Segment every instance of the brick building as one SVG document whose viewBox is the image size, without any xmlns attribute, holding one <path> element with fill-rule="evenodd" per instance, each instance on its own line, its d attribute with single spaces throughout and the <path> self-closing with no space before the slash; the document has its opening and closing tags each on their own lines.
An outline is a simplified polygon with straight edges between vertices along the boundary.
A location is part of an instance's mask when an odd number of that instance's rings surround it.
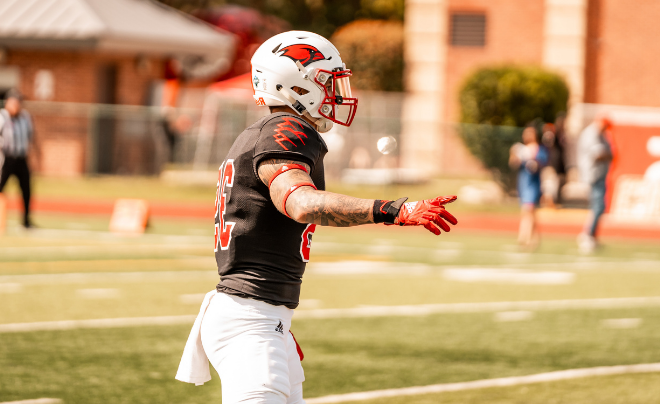
<svg viewBox="0 0 660 404">
<path fill-rule="evenodd" d="M 55 0 L 46 2 L 39 0 L 5 0 L 0 6 L 0 94 L 17 87 L 27 98 L 26 106 L 33 114 L 42 157 L 34 162 L 39 171 L 49 174 L 76 175 L 85 172 L 108 173 L 122 171 L 115 157 L 121 137 L 136 139 L 144 135 L 144 127 L 123 123 L 106 114 L 96 104 L 142 106 L 152 104 L 164 82 L 166 61 L 173 59 L 202 61 L 210 71 L 219 71 L 229 66 L 233 53 L 233 36 L 151 0 Z M 150 171 L 147 167 L 134 166 L 127 171 L 146 173 Z M 115 111 L 114 107 L 107 107 L 104 111 Z M 139 165 L 140 155 L 134 158 Z"/>
<path fill-rule="evenodd" d="M 543 65 L 566 77 L 571 93 L 569 104 L 569 134 L 576 135 L 593 113 L 592 104 L 606 104 L 625 107 L 660 107 L 660 94 L 654 86 L 660 82 L 660 71 L 655 60 L 660 53 L 659 33 L 660 2 L 653 0 L 628 1 L 622 0 L 408 0 L 406 4 L 405 31 L 407 103 L 404 112 L 403 162 L 406 166 L 452 174 L 479 173 L 479 164 L 470 156 L 447 124 L 459 119 L 458 91 L 465 77 L 480 66 L 508 63 Z"/>
</svg>

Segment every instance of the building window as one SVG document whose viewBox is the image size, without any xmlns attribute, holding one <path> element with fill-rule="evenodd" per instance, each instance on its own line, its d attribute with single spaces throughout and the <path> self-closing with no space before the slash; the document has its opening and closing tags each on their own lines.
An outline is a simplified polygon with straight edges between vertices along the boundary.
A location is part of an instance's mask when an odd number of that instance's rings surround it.
<svg viewBox="0 0 660 404">
<path fill-rule="evenodd" d="M 50 100 L 54 97 L 54 93 L 55 79 L 52 71 L 43 69 L 37 72 L 35 76 L 34 85 L 34 95 L 36 99 L 45 101 Z"/>
<path fill-rule="evenodd" d="M 451 15 L 450 45 L 455 46 L 484 47 L 485 45 L 486 27 L 486 18 L 485 14 L 465 13 L 455 13 Z"/>
</svg>

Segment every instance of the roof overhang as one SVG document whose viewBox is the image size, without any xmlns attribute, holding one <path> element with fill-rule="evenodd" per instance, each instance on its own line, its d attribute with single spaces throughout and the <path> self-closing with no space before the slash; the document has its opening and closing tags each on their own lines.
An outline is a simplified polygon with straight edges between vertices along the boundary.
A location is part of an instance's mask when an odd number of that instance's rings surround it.
<svg viewBox="0 0 660 404">
<path fill-rule="evenodd" d="M 155 55 L 198 56 L 208 59 L 232 58 L 236 39 L 234 35 L 152 0 L 3 0 L 0 4 L 0 46 L 10 49 L 17 48 L 55 50 L 91 50 Z"/>
<path fill-rule="evenodd" d="M 98 40 L 93 38 L 77 39 L 36 38 L 14 38 L 0 37 L 0 47 L 11 49 L 30 49 L 53 50 L 89 50 L 97 48 Z"/>
</svg>

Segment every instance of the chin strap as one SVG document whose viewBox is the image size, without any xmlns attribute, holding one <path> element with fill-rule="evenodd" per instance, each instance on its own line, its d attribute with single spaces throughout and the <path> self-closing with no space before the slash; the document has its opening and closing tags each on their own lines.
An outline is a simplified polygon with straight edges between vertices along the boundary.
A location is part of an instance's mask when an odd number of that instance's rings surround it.
<svg viewBox="0 0 660 404">
<path fill-rule="evenodd" d="M 327 119 L 318 119 L 316 122 L 317 127 L 317 131 L 321 133 L 325 133 L 329 131 L 333 128 L 334 124 L 333 122 Z"/>
</svg>

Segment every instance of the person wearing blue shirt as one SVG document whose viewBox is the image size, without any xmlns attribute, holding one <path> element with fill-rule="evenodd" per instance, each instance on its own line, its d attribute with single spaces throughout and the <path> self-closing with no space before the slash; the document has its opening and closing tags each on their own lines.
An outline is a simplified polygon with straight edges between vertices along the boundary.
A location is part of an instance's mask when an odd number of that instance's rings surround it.
<svg viewBox="0 0 660 404">
<path fill-rule="evenodd" d="M 510 152 L 509 164 L 512 169 L 517 170 L 517 188 L 521 206 L 521 217 L 518 241 L 521 247 L 531 249 L 535 248 L 539 240 L 536 222 L 536 210 L 541 198 L 541 182 L 540 173 L 542 168 L 548 164 L 549 156 L 547 148 L 538 142 L 538 135 L 536 130 L 533 126 L 529 126 L 522 132 L 522 143 L 516 143 L 511 147 Z"/>
</svg>

